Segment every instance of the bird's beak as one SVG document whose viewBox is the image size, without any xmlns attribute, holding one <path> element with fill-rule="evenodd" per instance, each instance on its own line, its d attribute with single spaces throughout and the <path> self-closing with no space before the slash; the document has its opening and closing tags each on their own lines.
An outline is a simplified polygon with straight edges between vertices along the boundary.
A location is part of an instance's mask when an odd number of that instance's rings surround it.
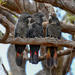
<svg viewBox="0 0 75 75">
<path fill-rule="evenodd" d="M 41 24 L 44 26 L 45 26 L 50 22 L 46 21 Z"/>
<path fill-rule="evenodd" d="M 29 21 L 31 21 L 31 18 L 28 18 Z"/>
</svg>

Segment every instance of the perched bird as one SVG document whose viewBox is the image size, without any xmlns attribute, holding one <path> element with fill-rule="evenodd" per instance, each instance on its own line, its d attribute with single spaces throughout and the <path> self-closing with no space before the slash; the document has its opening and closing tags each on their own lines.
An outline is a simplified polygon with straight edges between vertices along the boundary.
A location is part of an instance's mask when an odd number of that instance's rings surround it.
<svg viewBox="0 0 75 75">
<path fill-rule="evenodd" d="M 22 13 L 24 14 L 20 14 L 22 15 L 20 16 L 16 25 L 15 32 L 15 38 L 18 37 L 22 37 L 20 38 L 26 37 L 27 31 L 29 28 L 30 23 L 31 19 L 32 18 L 30 14 L 26 13 Z M 23 53 L 24 49 L 25 50 L 26 45 L 21 45 L 15 44 L 16 56 L 16 63 L 19 67 L 20 66 L 22 65 Z"/>
<path fill-rule="evenodd" d="M 28 30 L 27 37 L 32 38 L 39 37 L 37 38 L 43 37 L 43 28 L 42 24 L 44 15 L 42 14 L 44 13 L 39 12 L 33 15 L 33 20 L 34 20 L 32 24 L 30 29 Z M 39 60 L 38 59 L 38 54 L 40 47 L 40 45 L 30 45 L 30 62 L 33 64 L 37 64 Z"/>
<path fill-rule="evenodd" d="M 53 14 L 49 16 L 49 24 L 47 26 L 47 35 L 45 36 L 50 37 L 54 37 L 52 38 L 60 39 L 61 37 L 61 27 L 58 19 L 55 14 Z M 52 67 L 57 67 L 57 53 L 58 47 L 52 46 L 48 47 L 46 47 L 47 57 L 46 55 L 47 61 L 47 65 L 49 68 Z"/>
</svg>

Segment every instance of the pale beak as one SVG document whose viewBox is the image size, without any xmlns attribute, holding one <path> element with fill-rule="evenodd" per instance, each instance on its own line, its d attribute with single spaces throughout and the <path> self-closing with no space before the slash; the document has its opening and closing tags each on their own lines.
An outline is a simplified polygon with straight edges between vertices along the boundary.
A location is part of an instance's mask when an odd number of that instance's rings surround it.
<svg viewBox="0 0 75 75">
<path fill-rule="evenodd" d="M 44 26 L 45 26 L 50 22 L 46 21 L 41 24 Z"/>
</svg>

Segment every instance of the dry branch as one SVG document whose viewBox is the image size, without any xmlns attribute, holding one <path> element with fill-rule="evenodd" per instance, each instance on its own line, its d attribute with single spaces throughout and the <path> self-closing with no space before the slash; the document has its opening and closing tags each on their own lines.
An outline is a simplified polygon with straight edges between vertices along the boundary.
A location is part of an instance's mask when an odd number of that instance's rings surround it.
<svg viewBox="0 0 75 75">
<path fill-rule="evenodd" d="M 60 22 L 60 24 L 62 28 L 62 32 L 66 32 L 71 34 L 75 34 L 75 25 L 73 24 L 67 24 L 64 22 Z"/>
<path fill-rule="evenodd" d="M 0 8 L 0 14 L 4 15 L 8 20 L 14 24 L 16 23 L 16 21 L 14 17 L 13 18 L 12 14 Z"/>
<path fill-rule="evenodd" d="M 62 71 L 63 75 L 67 74 L 67 72 L 70 72 L 71 68 L 70 67 L 72 63 L 72 61 L 75 56 L 75 52 L 70 52 L 70 55 L 68 55 L 66 61 L 63 66 L 63 70 Z M 74 40 L 75 41 L 74 35 L 72 35 L 72 40 Z M 72 50 L 73 50 L 73 49 L 72 48 Z M 75 49 L 74 48 L 74 50 L 75 50 Z M 65 58 L 65 57 L 64 56 L 64 58 Z M 68 63 L 68 64 L 67 65 L 67 63 Z"/>
<path fill-rule="evenodd" d="M 64 22 L 60 22 L 60 24 L 62 28 L 62 32 L 66 32 L 71 34 L 75 34 L 75 25 L 73 24 L 67 24 Z"/>
<path fill-rule="evenodd" d="M 65 40 L 60 40 L 48 37 L 44 38 L 22 38 L 24 39 L 17 37 L 19 38 L 13 39 L 14 38 L 9 38 L 5 41 L 0 41 L 0 43 L 3 43 L 8 44 L 9 43 L 14 44 L 18 44 L 23 45 L 30 44 L 35 45 L 33 44 L 37 45 L 41 45 L 52 46 L 60 46 L 72 48 L 72 47 L 75 48 L 75 41 L 71 41 L 67 40 L 69 41 Z"/>
<path fill-rule="evenodd" d="M 75 8 L 75 1 L 73 0 L 33 0 L 41 3 L 48 3 L 53 5 L 54 6 L 61 8 L 74 14 L 75 14 L 75 10 L 74 12 Z"/>
<path fill-rule="evenodd" d="M 75 14 L 75 10 L 74 12 L 75 8 L 75 1 L 73 0 L 33 0 L 41 3 L 48 3 L 53 5 L 54 6 L 61 8 L 70 12 L 74 14 Z M 30 11 L 35 12 L 36 8 L 35 4 L 30 3 L 29 0 L 23 0 L 25 1 L 21 0 L 17 0 L 20 6 L 22 7 L 20 7 L 22 11 L 23 10 L 27 11 L 27 9 L 28 7 L 28 11 L 30 12 L 32 12 Z M 19 10 L 19 9 L 15 2 L 16 0 L 4 0 L 7 2 L 6 4 L 2 5 L 3 6 L 10 9 L 11 10 L 16 11 L 14 12 L 20 13 Z M 1 0 L 3 1 L 5 1 L 3 0 Z M 32 10 L 32 8 L 33 8 L 33 9 Z"/>
<path fill-rule="evenodd" d="M 62 50 L 61 50 L 57 52 L 58 56 L 58 57 L 71 54 L 73 52 L 75 52 L 75 49 L 69 48 L 70 49 Z"/>
<path fill-rule="evenodd" d="M 7 0 L 6 3 L 6 4 L 1 5 L 11 10 L 16 12 L 17 13 L 22 14 L 20 13 L 27 11 L 25 12 L 34 13 L 36 12 L 36 7 L 34 2 L 33 4 L 29 1 L 31 0 Z M 3 1 L 5 0 L 1 0 Z M 16 2 L 17 2 L 17 3 L 16 4 Z M 32 8 L 33 8 L 33 9 L 32 10 Z"/>
<path fill-rule="evenodd" d="M 18 16 L 17 13 L 14 12 L 9 9 L 4 7 L 0 5 L 0 8 L 6 11 L 7 11 L 18 18 L 20 17 Z"/>
<path fill-rule="evenodd" d="M 6 28 L 6 32 L 2 39 L 0 39 L 0 41 L 4 41 L 7 40 L 10 32 L 10 28 L 9 25 L 6 22 L 8 22 L 8 20 L 3 15 L 0 14 L 0 22 Z M 7 21 L 5 22 L 5 21 Z"/>
<path fill-rule="evenodd" d="M 2 65 L 2 66 L 6 74 L 8 75 L 8 72 L 3 64 Z"/>
<path fill-rule="evenodd" d="M 0 23 L 6 28 L 6 32 L 5 33 L 2 37 L 2 39 L 0 39 L 0 41 L 4 41 L 8 39 L 9 35 L 9 33 L 14 33 L 12 32 L 14 27 L 14 26 L 6 17 L 1 14 L 0 15 Z"/>
</svg>

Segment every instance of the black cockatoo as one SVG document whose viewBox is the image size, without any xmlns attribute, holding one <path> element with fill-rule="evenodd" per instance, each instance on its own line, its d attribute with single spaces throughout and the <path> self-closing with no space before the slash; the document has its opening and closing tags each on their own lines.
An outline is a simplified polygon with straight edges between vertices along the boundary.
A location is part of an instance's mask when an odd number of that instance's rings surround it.
<svg viewBox="0 0 75 75">
<path fill-rule="evenodd" d="M 43 37 L 43 28 L 42 23 L 44 19 L 44 14 L 40 12 L 39 12 L 33 15 L 33 22 L 31 28 L 28 30 L 27 37 L 31 38 L 40 37 L 38 38 Z M 40 47 L 40 45 L 30 45 L 30 62 L 33 64 L 37 64 L 38 62 L 38 54 Z"/>
<path fill-rule="evenodd" d="M 61 27 L 58 19 L 55 14 L 53 14 L 49 16 L 49 24 L 47 26 L 47 35 L 45 36 L 50 37 L 54 37 L 52 38 L 60 39 L 61 37 Z M 52 46 L 46 48 L 47 54 L 47 65 L 49 68 L 52 67 L 57 67 L 57 53 L 58 47 Z"/>
<path fill-rule="evenodd" d="M 24 14 L 20 14 L 22 15 L 20 16 L 16 25 L 15 32 L 15 37 L 22 37 L 20 38 L 26 37 L 27 31 L 29 28 L 30 23 L 31 19 L 32 18 L 30 14 L 26 13 L 22 13 Z M 22 65 L 23 53 L 24 49 L 25 50 L 26 45 L 19 45 L 15 44 L 16 56 L 16 63 L 19 67 L 20 66 Z"/>
</svg>

